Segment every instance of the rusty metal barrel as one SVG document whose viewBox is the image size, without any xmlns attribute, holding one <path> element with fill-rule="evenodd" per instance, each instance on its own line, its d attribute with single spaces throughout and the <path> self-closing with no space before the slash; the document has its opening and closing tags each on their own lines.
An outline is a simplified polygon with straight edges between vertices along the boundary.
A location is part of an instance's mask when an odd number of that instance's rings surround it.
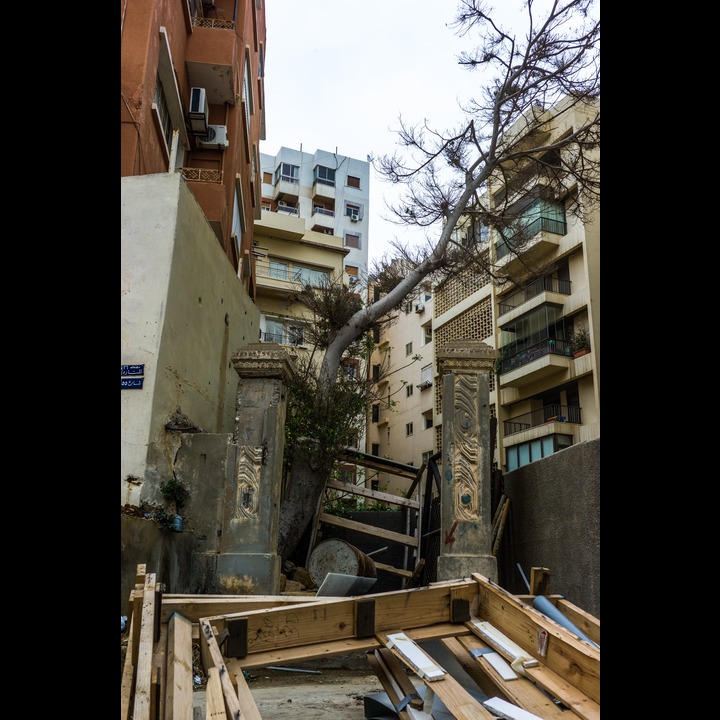
<svg viewBox="0 0 720 720">
<path fill-rule="evenodd" d="M 371 558 L 354 546 L 340 539 L 332 538 L 319 543 L 312 552 L 309 559 L 307 569 L 313 582 L 320 586 L 328 573 L 338 573 L 360 577 L 373 578 L 377 577 L 375 564 Z"/>
</svg>

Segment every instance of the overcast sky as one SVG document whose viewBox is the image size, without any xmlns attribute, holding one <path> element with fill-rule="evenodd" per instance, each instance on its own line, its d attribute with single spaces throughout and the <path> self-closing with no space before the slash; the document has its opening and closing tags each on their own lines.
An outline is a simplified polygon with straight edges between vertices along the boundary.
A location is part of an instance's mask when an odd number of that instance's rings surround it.
<svg viewBox="0 0 720 720">
<path fill-rule="evenodd" d="M 265 0 L 267 33 L 265 67 L 266 141 L 261 141 L 260 152 L 275 155 L 282 146 L 310 152 L 327 150 L 358 159 L 391 154 L 397 149 L 398 116 L 411 125 L 426 119 L 442 130 L 455 126 L 463 118 L 457 103 L 478 92 L 480 73 L 466 71 L 456 63 L 459 52 L 473 48 L 476 38 L 459 38 L 450 28 L 457 5 L 456 0 Z M 388 215 L 384 199 L 394 200 L 398 194 L 370 168 L 369 251 L 370 262 L 388 250 L 387 240 L 396 238 L 415 245 L 422 237 L 422 233 L 389 223 L 381 218 Z M 497 0 L 504 24 L 524 28 L 525 15 L 518 0 Z"/>
</svg>

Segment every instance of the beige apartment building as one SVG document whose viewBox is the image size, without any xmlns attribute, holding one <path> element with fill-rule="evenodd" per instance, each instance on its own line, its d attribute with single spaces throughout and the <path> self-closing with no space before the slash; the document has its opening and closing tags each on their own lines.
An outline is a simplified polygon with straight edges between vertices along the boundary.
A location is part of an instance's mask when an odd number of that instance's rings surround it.
<svg viewBox="0 0 720 720">
<path fill-rule="evenodd" d="M 581 442 L 600 437 L 600 213 L 598 205 L 585 223 L 565 211 L 568 198 L 526 201 L 520 191 L 514 200 L 522 211 L 523 234 L 530 237 L 522 252 L 525 262 L 548 268 L 541 277 L 523 272 L 523 260 L 508 252 L 506 242 L 494 231 L 489 232 L 487 249 L 497 267 L 512 271 L 517 282 L 500 287 L 486 274 L 467 272 L 434 286 L 423 317 L 413 312 L 399 313 L 396 323 L 382 330 L 374 362 L 379 363 L 383 348 L 392 348 L 392 368 L 399 377 L 385 380 L 389 398 L 397 400 L 397 405 L 382 401 L 368 422 L 367 452 L 418 465 L 430 454 L 442 450 L 442 407 L 441 384 L 435 375 L 438 351 L 450 340 L 479 339 L 498 350 L 497 373 L 491 377 L 490 392 L 491 415 L 497 418 L 497 440 L 494 465 L 505 473 Z M 430 380 L 432 389 L 401 392 L 400 382 L 414 378 L 414 364 L 400 371 L 407 343 L 418 341 L 418 332 L 432 343 L 418 348 L 423 356 L 423 381 Z M 552 125 L 551 132 L 558 138 L 581 120 L 582 108 L 570 106 Z M 577 350 L 574 340 L 586 333 L 589 347 Z M 426 349 L 433 348 L 432 375 L 428 379 Z M 490 185 L 490 193 L 503 189 Z M 433 431 L 427 425 L 431 413 Z M 417 427 L 423 428 L 418 442 Z M 464 230 L 458 227 L 459 241 Z M 433 317 L 426 317 L 430 306 Z M 377 386 L 382 398 L 383 385 Z"/>
</svg>

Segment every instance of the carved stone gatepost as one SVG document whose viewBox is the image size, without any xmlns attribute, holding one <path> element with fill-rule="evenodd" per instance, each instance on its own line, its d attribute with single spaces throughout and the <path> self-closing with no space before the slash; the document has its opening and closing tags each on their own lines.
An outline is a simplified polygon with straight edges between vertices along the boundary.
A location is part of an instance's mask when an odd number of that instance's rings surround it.
<svg viewBox="0 0 720 720">
<path fill-rule="evenodd" d="M 489 391 L 490 373 L 494 371 L 496 350 L 480 340 L 454 340 L 446 343 L 437 352 L 438 371 L 442 379 L 442 465 L 441 496 L 441 539 L 437 575 L 439 581 L 469 577 L 474 571 L 497 583 L 497 559 L 492 555 L 491 478 L 491 445 Z"/>
<path fill-rule="evenodd" d="M 240 378 L 237 392 L 234 442 L 238 445 L 237 471 L 233 482 L 226 486 L 222 534 L 217 565 L 218 580 L 228 591 L 238 594 L 279 594 L 281 559 L 277 553 L 286 413 L 286 383 L 296 372 L 292 359 L 281 346 L 270 342 L 247 345 L 232 355 L 233 365 Z"/>
</svg>

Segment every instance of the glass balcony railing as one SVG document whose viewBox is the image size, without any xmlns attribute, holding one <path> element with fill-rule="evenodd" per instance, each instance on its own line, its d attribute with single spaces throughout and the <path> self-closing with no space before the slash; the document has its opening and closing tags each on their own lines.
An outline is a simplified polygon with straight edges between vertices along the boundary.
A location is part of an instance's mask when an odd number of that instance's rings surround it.
<svg viewBox="0 0 720 720">
<path fill-rule="evenodd" d="M 547 232 L 563 236 L 567 234 L 567 222 L 548 217 L 541 216 L 524 227 L 516 234 L 505 240 L 497 241 L 496 254 L 498 260 L 506 256 L 512 251 L 521 252 L 525 244 L 536 235 L 541 232 Z"/>
<path fill-rule="evenodd" d="M 520 290 L 502 299 L 499 303 L 499 314 L 502 315 L 522 305 L 528 301 L 544 292 L 554 292 L 559 294 L 570 295 L 571 291 L 571 282 L 547 276 L 538 279 Z"/>
</svg>

